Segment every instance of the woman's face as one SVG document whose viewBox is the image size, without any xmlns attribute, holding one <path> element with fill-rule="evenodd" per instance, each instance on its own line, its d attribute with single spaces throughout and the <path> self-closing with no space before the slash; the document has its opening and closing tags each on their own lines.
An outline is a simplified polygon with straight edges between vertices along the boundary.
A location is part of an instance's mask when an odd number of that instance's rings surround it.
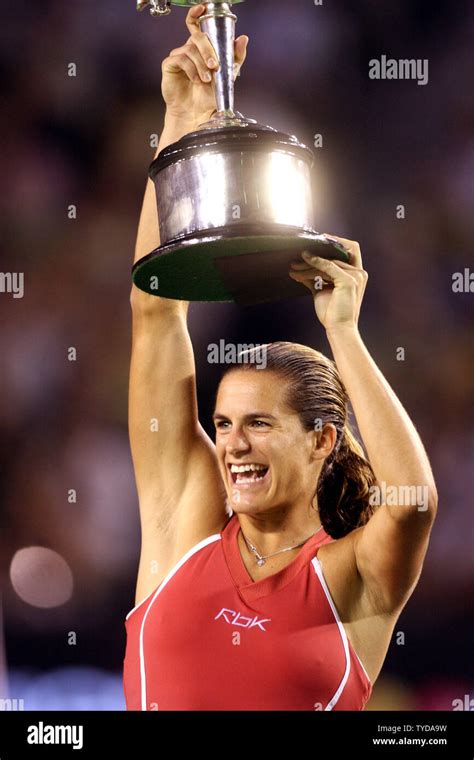
<svg viewBox="0 0 474 760">
<path fill-rule="evenodd" d="M 297 502 L 311 504 L 322 463 L 328 452 L 319 449 L 314 452 L 317 433 L 305 431 L 297 414 L 285 404 L 284 396 L 285 382 L 277 373 L 267 370 L 235 370 L 225 376 L 219 387 L 213 419 L 216 430 L 216 447 L 220 470 L 225 483 L 228 499 L 235 513 L 256 513 L 279 507 L 294 507 Z"/>
</svg>

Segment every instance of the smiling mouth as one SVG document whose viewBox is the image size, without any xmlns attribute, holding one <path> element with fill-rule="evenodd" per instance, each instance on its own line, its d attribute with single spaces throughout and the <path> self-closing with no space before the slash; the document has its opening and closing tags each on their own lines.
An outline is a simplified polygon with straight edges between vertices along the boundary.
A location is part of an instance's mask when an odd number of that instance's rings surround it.
<svg viewBox="0 0 474 760">
<path fill-rule="evenodd" d="M 232 464 L 228 466 L 232 482 L 235 485 L 253 484 L 258 482 L 263 481 L 269 470 L 269 467 L 264 465 L 254 463 L 246 465 L 236 465 Z"/>
</svg>

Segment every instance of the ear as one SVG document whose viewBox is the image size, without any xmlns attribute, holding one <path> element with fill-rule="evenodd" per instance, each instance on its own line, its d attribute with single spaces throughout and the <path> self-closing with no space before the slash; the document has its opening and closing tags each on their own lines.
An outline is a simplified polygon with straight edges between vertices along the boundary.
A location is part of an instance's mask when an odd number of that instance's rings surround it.
<svg viewBox="0 0 474 760">
<path fill-rule="evenodd" d="M 313 431 L 313 442 L 312 455 L 315 460 L 324 460 L 330 455 L 336 443 L 337 437 L 337 429 L 333 423 L 326 423 L 321 431 Z"/>
</svg>

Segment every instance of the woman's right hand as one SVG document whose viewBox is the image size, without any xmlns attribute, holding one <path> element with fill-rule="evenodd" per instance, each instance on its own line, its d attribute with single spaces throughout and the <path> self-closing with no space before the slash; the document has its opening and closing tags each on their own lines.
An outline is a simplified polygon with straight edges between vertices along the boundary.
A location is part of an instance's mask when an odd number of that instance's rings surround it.
<svg viewBox="0 0 474 760">
<path fill-rule="evenodd" d="M 192 120 L 199 124 L 209 119 L 217 108 L 213 84 L 213 73 L 219 69 L 219 63 L 211 41 L 205 33 L 200 30 L 198 19 L 205 11 L 205 5 L 199 5 L 190 9 L 186 19 L 186 24 L 191 36 L 183 46 L 172 50 L 169 56 L 162 63 L 162 94 L 167 107 L 167 113 L 173 117 L 188 121 Z M 241 35 L 235 42 L 235 52 L 236 74 L 245 61 L 247 51 L 248 37 Z"/>
</svg>

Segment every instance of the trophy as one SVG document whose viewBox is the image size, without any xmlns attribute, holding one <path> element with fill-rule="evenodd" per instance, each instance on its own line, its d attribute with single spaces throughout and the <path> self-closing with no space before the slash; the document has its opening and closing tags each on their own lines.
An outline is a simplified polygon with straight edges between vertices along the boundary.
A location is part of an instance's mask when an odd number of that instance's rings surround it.
<svg viewBox="0 0 474 760">
<path fill-rule="evenodd" d="M 213 76 L 217 110 L 212 119 L 162 151 L 151 165 L 148 176 L 155 182 L 161 246 L 135 263 L 131 273 L 137 287 L 152 295 L 179 300 L 206 302 L 233 302 L 243 305 L 257 304 L 305 295 L 308 291 L 288 276 L 290 264 L 305 250 L 322 257 L 349 262 L 348 251 L 335 241 L 317 233 L 313 227 L 313 207 L 311 172 L 314 160 L 314 153 L 295 137 L 259 123 L 234 110 L 234 49 L 236 17 L 230 7 L 245 0 L 202 2 L 190 0 L 138 0 L 138 11 L 148 7 L 153 16 L 168 15 L 172 6 L 206 5 L 206 10 L 198 20 L 202 31 L 208 35 L 218 57 L 220 68 Z"/>
</svg>

